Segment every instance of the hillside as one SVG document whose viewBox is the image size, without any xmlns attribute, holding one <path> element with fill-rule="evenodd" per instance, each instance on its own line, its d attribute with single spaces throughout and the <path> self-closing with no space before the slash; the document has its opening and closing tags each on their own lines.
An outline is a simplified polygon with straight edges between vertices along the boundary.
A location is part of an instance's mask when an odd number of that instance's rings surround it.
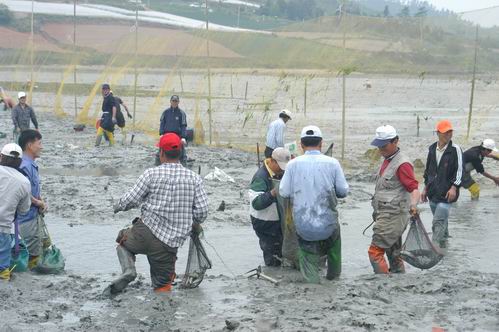
<svg viewBox="0 0 499 332">
<path fill-rule="evenodd" d="M 440 17 L 366 17 L 348 15 L 344 17 L 332 16 L 288 24 L 264 33 L 237 31 L 212 31 L 207 35 L 205 30 L 170 26 L 163 21 L 141 22 L 139 28 L 138 67 L 160 67 L 203 68 L 209 64 L 213 67 L 236 68 L 307 69 L 317 69 L 335 72 L 344 67 L 354 67 L 356 71 L 391 73 L 469 73 L 472 66 L 475 31 L 474 26 L 456 16 Z M 115 17 L 111 15 L 104 20 L 100 18 L 78 17 L 77 34 L 78 63 L 91 65 L 131 65 L 135 48 L 135 36 L 133 22 L 129 18 Z M 35 19 L 35 59 L 37 64 L 67 64 L 74 60 L 71 54 L 73 25 L 71 17 L 36 14 Z M 26 29 L 19 29 L 20 22 L 29 23 L 29 14 L 19 14 L 0 30 L 0 37 L 4 42 L 0 44 L 0 64 L 27 64 L 29 60 L 29 34 Z M 484 72 L 499 72 L 499 28 L 480 29 L 480 49 L 477 68 Z M 106 6 L 103 13 L 124 14 L 127 10 Z M 210 59 L 206 57 L 206 36 L 210 39 Z M 141 11 L 141 17 L 153 17 L 150 11 Z M 90 5 L 92 10 L 101 10 L 103 6 Z"/>
</svg>

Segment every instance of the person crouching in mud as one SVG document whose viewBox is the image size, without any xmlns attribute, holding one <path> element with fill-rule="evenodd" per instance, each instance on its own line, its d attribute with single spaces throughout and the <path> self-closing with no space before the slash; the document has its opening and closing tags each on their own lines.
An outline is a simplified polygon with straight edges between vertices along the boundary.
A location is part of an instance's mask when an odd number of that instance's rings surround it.
<svg viewBox="0 0 499 332">
<path fill-rule="evenodd" d="M 418 188 L 419 184 L 415 178 L 413 166 L 405 154 L 401 152 L 398 146 L 399 138 L 394 127 L 386 125 L 377 128 L 375 139 L 370 144 L 377 147 L 384 160 L 376 176 L 375 194 L 372 201 L 374 225 L 372 241 L 368 251 L 369 258 L 375 273 L 379 274 L 398 273 L 405 273 L 405 268 L 400 253 L 402 245 L 402 236 L 409 220 L 409 214 L 413 216 L 418 214 L 417 206 L 420 196 Z M 385 252 L 388 258 L 389 267 L 385 259 Z"/>
<path fill-rule="evenodd" d="M 202 231 L 200 224 L 207 218 L 208 210 L 208 201 L 201 177 L 179 163 L 182 145 L 181 138 L 173 133 L 162 135 L 157 145 L 160 149 L 160 157 L 161 165 L 147 170 L 140 176 L 136 183 L 128 192 L 124 194 L 114 208 L 114 212 L 124 211 L 141 206 L 141 217 L 135 218 L 131 227 L 121 230 L 116 240 L 118 244 L 117 253 L 123 274 L 103 291 L 105 295 L 115 294 L 121 291 L 132 281 L 136 278 L 135 255 L 140 254 L 146 255 L 149 261 L 152 286 L 155 292 L 169 292 L 172 288 L 172 284 L 175 278 L 175 265 L 177 251 L 189 235 L 191 230 L 198 233 Z"/>
<path fill-rule="evenodd" d="M 270 157 L 264 160 L 264 164 L 254 175 L 250 185 L 249 196 L 250 194 L 250 216 L 254 231 L 258 237 L 264 260 L 266 266 L 280 266 L 282 262 L 278 259 L 282 256 L 281 250 L 283 241 L 277 198 L 277 190 L 273 186 L 272 179 L 280 179 L 285 171 L 287 165 L 291 158 L 289 151 L 281 147 L 274 149 Z"/>
</svg>

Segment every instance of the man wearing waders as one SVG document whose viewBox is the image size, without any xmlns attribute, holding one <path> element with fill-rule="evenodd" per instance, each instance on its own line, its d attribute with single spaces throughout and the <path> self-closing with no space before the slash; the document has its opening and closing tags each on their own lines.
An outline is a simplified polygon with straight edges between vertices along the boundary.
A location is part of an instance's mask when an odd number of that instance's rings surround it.
<svg viewBox="0 0 499 332">
<path fill-rule="evenodd" d="M 109 141 L 109 145 L 113 146 L 115 142 L 114 137 L 114 130 L 117 123 L 116 115 L 117 111 L 116 101 L 111 91 L 109 84 L 106 83 L 102 85 L 103 104 L 102 102 L 102 114 L 97 132 L 95 146 L 99 146 L 104 135 Z"/>
<path fill-rule="evenodd" d="M 417 207 L 420 197 L 420 193 L 418 189 L 418 183 L 415 177 L 413 166 L 405 154 L 398 147 L 399 138 L 394 127 L 387 125 L 377 128 L 375 139 L 370 144 L 377 147 L 384 160 L 376 176 L 375 192 L 372 200 L 374 225 L 372 241 L 368 251 L 369 259 L 376 274 L 405 273 L 404 263 L 400 255 L 402 244 L 402 236 L 409 220 L 409 214 L 415 216 L 418 212 Z M 388 259 L 389 266 L 385 259 L 385 252 Z"/>
<path fill-rule="evenodd" d="M 497 152 L 498 150 L 495 145 L 495 142 L 491 139 L 486 139 L 478 146 L 472 147 L 464 152 L 463 155 L 464 170 L 462 184 L 464 188 L 468 189 L 471 195 L 471 199 L 475 200 L 479 199 L 480 187 L 471 176 L 471 171 L 473 170 L 492 180 L 497 185 L 499 185 L 499 176 L 494 176 L 486 171 L 484 170 L 483 161 L 485 157 L 491 158 L 499 161 L 499 157 L 492 154 L 493 152 Z"/>
<path fill-rule="evenodd" d="M 279 113 L 279 118 L 270 123 L 267 133 L 266 142 L 266 148 L 264 154 L 266 158 L 270 158 L 273 150 L 279 147 L 284 147 L 284 139 L 286 127 L 286 123 L 291 119 L 291 112 L 285 109 Z"/>
<path fill-rule="evenodd" d="M 149 261 L 152 286 L 155 292 L 169 292 L 172 288 L 172 283 L 175 278 L 175 266 L 177 250 L 190 234 L 191 230 L 200 232 L 201 228 L 200 224 L 207 218 L 208 210 L 208 202 L 206 193 L 200 176 L 181 165 L 179 161 L 182 145 L 180 137 L 173 133 L 169 133 L 162 136 L 157 146 L 160 150 L 161 165 L 147 170 L 141 175 L 134 186 L 128 192 L 124 194 L 114 208 L 114 212 L 125 211 L 141 206 L 141 217 L 135 219 L 131 227 L 120 231 L 116 240 L 118 244 L 117 252 L 123 274 L 109 286 L 105 289 L 104 294 L 115 294 L 121 291 L 132 281 L 136 278 L 135 255 L 140 254 L 146 255 Z"/>
<path fill-rule="evenodd" d="M 282 262 L 278 259 L 283 256 L 281 252 L 282 246 L 282 234 L 279 211 L 277 204 L 277 190 L 273 186 L 272 180 L 281 178 L 291 157 L 289 152 L 283 148 L 277 148 L 273 152 L 271 157 L 264 160 L 263 165 L 254 175 L 250 185 L 249 195 L 250 197 L 250 216 L 254 231 L 258 237 L 264 260 L 266 266 L 280 266 Z"/>
<path fill-rule="evenodd" d="M 187 158 L 185 148 L 187 144 L 186 139 L 186 132 L 187 124 L 186 115 L 184 111 L 179 108 L 179 97 L 176 95 L 172 95 L 170 101 L 170 107 L 163 112 L 160 119 L 160 127 L 159 132 L 160 136 L 169 133 L 174 133 L 178 135 L 182 139 L 182 143 L 180 160 L 181 164 L 185 166 Z M 156 158 L 156 165 L 159 165 L 159 153 Z"/>
<path fill-rule="evenodd" d="M 421 201 L 426 202 L 429 200 L 430 207 L 433 214 L 432 231 L 433 231 L 432 238 L 433 243 L 441 248 L 445 248 L 448 235 L 448 220 L 451 203 L 456 202 L 459 196 L 459 189 L 461 185 L 463 170 L 463 164 L 462 151 L 460 147 L 452 142 L 453 128 L 451 124 L 448 120 L 443 120 L 437 123 L 436 131 L 438 137 L 438 141 L 430 146 L 429 149 L 424 176 L 425 187 L 421 195 Z"/>
<path fill-rule="evenodd" d="M 287 166 L 278 191 L 282 197 L 291 199 L 293 204 L 293 216 L 299 244 L 298 257 L 300 270 L 306 281 L 310 283 L 320 283 L 319 268 L 320 256 L 327 255 L 327 273 L 326 278 L 330 280 L 341 275 L 341 246 L 340 225 L 338 220 L 337 203 L 337 198 L 347 197 L 349 187 L 346 181 L 342 168 L 336 159 L 321 154 L 322 142 L 322 134 L 319 128 L 315 126 L 306 126 L 301 133 L 301 144 L 304 154 L 290 161 Z"/>
</svg>

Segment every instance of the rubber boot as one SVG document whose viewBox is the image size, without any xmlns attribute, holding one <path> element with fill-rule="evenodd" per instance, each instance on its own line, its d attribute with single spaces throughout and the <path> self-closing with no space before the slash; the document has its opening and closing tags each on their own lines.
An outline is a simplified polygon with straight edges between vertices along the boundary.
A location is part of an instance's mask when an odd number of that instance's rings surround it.
<svg viewBox="0 0 499 332">
<path fill-rule="evenodd" d="M 96 147 L 100 146 L 102 139 L 102 135 L 98 135 L 96 138 L 95 145 Z"/>
<path fill-rule="evenodd" d="M 480 187 L 477 183 L 473 183 L 468 189 L 471 195 L 471 199 L 473 200 L 477 200 L 479 199 L 480 191 Z"/>
<path fill-rule="evenodd" d="M 120 292 L 125 289 L 127 285 L 135 279 L 137 275 L 135 267 L 135 255 L 128 251 L 123 245 L 118 245 L 116 250 L 122 270 L 122 274 L 119 278 L 115 280 L 104 290 L 103 294 L 110 295 L 116 294 Z"/>
<path fill-rule="evenodd" d="M 392 273 L 405 273 L 405 268 L 404 263 L 401 257 L 402 256 L 398 256 L 388 255 L 389 265 L 390 263 L 390 270 L 388 270 Z"/>
<path fill-rule="evenodd" d="M 173 273 L 170 278 L 170 282 L 162 286 L 158 287 L 154 289 L 154 292 L 159 293 L 164 292 L 168 292 L 172 291 L 172 286 L 174 279 L 175 281 L 176 275 L 177 274 Z"/>
<path fill-rule="evenodd" d="M 1 271 L 0 272 L 0 281 L 9 281 L 10 279 L 10 277 L 11 273 L 9 269 L 8 268 Z"/>
<path fill-rule="evenodd" d="M 373 245 L 371 245 L 368 250 L 368 253 L 371 264 L 375 273 L 378 274 L 387 274 L 389 273 L 389 269 L 386 261 L 384 257 L 385 251 L 384 249 Z"/>
</svg>

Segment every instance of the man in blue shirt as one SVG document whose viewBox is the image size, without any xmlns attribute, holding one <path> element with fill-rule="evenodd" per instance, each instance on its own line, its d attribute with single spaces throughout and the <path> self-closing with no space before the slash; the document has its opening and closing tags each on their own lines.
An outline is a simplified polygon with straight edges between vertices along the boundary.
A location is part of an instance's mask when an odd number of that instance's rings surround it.
<svg viewBox="0 0 499 332">
<path fill-rule="evenodd" d="M 306 126 L 301 133 L 301 146 L 305 154 L 294 159 L 289 162 L 280 184 L 279 190 L 280 196 L 292 199 L 293 209 L 293 218 L 298 236 L 299 248 L 298 257 L 300 269 L 306 281 L 312 283 L 319 283 L 319 261 L 321 256 L 327 255 L 328 267 L 326 278 L 330 280 L 338 276 L 341 272 L 341 247 L 340 226 L 338 221 L 337 198 L 347 197 L 349 187 L 339 162 L 335 159 L 321 154 L 322 142 L 322 134 L 319 128 L 315 126 Z"/>
<path fill-rule="evenodd" d="M 187 158 L 185 150 L 186 140 L 186 132 L 187 124 L 186 115 L 184 111 L 179 108 L 179 96 L 175 95 L 172 95 L 170 101 L 170 107 L 163 112 L 161 116 L 160 123 L 159 135 L 161 136 L 167 133 L 174 133 L 178 135 L 181 139 L 182 143 L 182 148 L 180 160 L 181 164 L 185 166 Z M 156 165 L 160 165 L 159 158 L 159 152 L 156 159 Z"/>
<path fill-rule="evenodd" d="M 22 163 L 20 169 L 29 180 L 31 185 L 31 207 L 27 214 L 20 214 L 16 217 L 19 224 L 19 229 L 21 236 L 26 242 L 30 256 L 29 265 L 30 269 L 35 267 L 42 252 L 42 240 L 39 219 L 39 213 L 45 213 L 47 209 L 47 205 L 41 197 L 40 192 L 40 182 L 38 166 L 35 160 L 40 157 L 41 152 L 43 148 L 42 143 L 42 135 L 36 130 L 29 129 L 21 132 L 19 139 L 19 144 L 23 151 Z"/>
</svg>

